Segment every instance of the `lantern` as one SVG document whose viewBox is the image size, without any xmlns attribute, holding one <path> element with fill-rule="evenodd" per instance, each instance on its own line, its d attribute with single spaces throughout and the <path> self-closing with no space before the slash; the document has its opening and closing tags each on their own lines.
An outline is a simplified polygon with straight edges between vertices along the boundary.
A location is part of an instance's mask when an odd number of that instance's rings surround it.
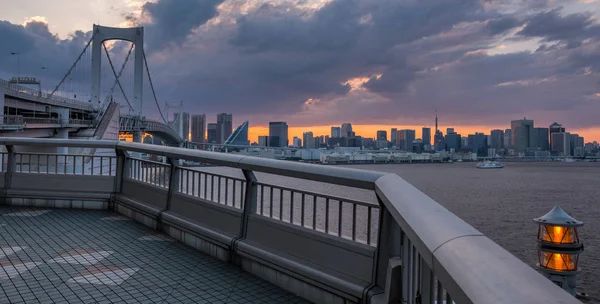
<svg viewBox="0 0 600 304">
<path fill-rule="evenodd" d="M 579 254 L 583 251 L 583 245 L 580 241 L 578 236 L 577 227 L 583 226 L 583 222 L 576 220 L 563 211 L 561 207 L 557 205 L 549 212 L 543 216 L 533 220 L 539 225 L 537 238 L 538 242 L 538 266 L 542 273 L 546 277 L 571 294 L 576 296 L 576 278 L 580 271 L 578 267 Z"/>
</svg>

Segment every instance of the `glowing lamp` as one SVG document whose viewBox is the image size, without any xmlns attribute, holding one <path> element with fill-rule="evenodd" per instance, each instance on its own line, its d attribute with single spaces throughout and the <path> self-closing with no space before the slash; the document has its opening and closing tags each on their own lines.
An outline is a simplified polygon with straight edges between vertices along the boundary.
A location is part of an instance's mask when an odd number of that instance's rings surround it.
<svg viewBox="0 0 600 304">
<path fill-rule="evenodd" d="M 537 234 L 538 246 L 538 266 L 543 275 L 568 292 L 575 296 L 577 295 L 576 286 L 576 278 L 580 271 L 578 267 L 579 255 L 583 250 L 583 243 L 581 243 L 578 236 L 577 227 L 583 226 L 583 222 L 576 220 L 563 211 L 561 207 L 557 205 L 549 212 L 543 216 L 533 220 L 539 225 Z"/>
</svg>

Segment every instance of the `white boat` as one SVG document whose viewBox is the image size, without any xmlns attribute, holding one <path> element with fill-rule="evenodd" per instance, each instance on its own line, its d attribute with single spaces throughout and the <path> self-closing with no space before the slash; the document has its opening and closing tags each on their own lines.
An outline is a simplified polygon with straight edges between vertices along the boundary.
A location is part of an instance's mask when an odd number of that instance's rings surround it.
<svg viewBox="0 0 600 304">
<path fill-rule="evenodd" d="M 504 165 L 497 161 L 493 161 L 487 160 L 486 161 L 478 163 L 476 166 L 477 168 L 482 169 L 496 169 L 503 168 L 504 166 Z"/>
</svg>

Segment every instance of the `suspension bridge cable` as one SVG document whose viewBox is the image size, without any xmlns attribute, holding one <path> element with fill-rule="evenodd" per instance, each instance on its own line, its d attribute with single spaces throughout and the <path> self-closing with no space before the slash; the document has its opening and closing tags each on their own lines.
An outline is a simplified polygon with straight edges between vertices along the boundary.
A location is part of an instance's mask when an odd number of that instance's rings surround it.
<svg viewBox="0 0 600 304">
<path fill-rule="evenodd" d="M 146 70 L 150 85 L 151 89 L 154 99 L 156 105 L 162 119 L 164 123 L 168 126 L 169 126 L 169 124 L 167 120 L 165 118 L 162 112 L 156 96 L 155 90 L 153 84 L 150 73 L 148 65 L 146 58 L 145 51 L 143 51 L 143 58 Z"/>
<path fill-rule="evenodd" d="M 70 74 L 86 51 L 92 42 L 96 34 L 96 32 L 94 32 L 92 36 L 86 45 L 83 50 L 72 65 L 68 71 L 64 76 L 57 86 L 54 89 L 48 96 L 46 99 L 48 100 L 48 99 L 52 98 L 53 95 L 63 83 Z"/>
<path fill-rule="evenodd" d="M 107 56 L 111 69 L 115 77 L 115 80 L 107 96 L 113 95 L 112 94 L 114 90 L 115 86 L 117 83 L 125 99 L 131 110 L 134 110 L 130 102 L 127 97 L 119 79 L 120 79 L 122 73 L 125 68 L 134 47 L 134 44 L 132 44 L 130 49 L 125 60 L 122 65 L 120 70 L 118 74 L 117 74 L 111 59 L 109 55 L 108 49 L 106 47 L 104 43 L 103 42 L 103 47 Z"/>
</svg>

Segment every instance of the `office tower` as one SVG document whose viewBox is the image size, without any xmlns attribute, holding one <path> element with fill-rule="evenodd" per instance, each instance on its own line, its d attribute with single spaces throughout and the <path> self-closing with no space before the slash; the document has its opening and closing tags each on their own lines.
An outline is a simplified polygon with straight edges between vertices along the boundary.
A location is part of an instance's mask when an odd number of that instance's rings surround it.
<svg viewBox="0 0 600 304">
<path fill-rule="evenodd" d="M 303 135 L 303 147 L 306 149 L 314 149 L 315 147 L 315 140 L 313 136 L 313 132 L 309 132 L 311 131 L 307 132 L 304 132 Z"/>
<path fill-rule="evenodd" d="M 350 137 L 354 135 L 352 130 L 352 126 L 351 123 L 343 123 L 341 127 L 341 137 Z"/>
<path fill-rule="evenodd" d="M 258 145 L 263 147 L 267 147 L 269 143 L 269 136 L 258 136 Z"/>
<path fill-rule="evenodd" d="M 341 136 L 341 128 L 338 126 L 332 126 L 331 129 L 331 138 L 340 138 Z"/>
<path fill-rule="evenodd" d="M 296 147 L 302 147 L 302 139 L 299 138 L 295 136 L 293 138 L 293 146 Z"/>
<path fill-rule="evenodd" d="M 446 134 L 451 134 L 455 133 L 454 128 L 447 128 L 446 131 L 447 131 Z"/>
<path fill-rule="evenodd" d="M 491 148 L 498 150 L 502 149 L 504 146 L 504 131 L 499 129 L 496 129 L 491 131 L 490 136 L 490 142 L 489 144 Z"/>
<path fill-rule="evenodd" d="M 543 128 L 534 128 L 535 137 L 534 135 L 535 140 L 534 147 L 538 148 L 542 151 L 549 151 L 549 128 L 545 128 L 541 127 Z"/>
<path fill-rule="evenodd" d="M 422 140 L 424 147 L 430 147 L 431 145 L 431 129 L 428 127 L 423 127 L 422 130 Z"/>
<path fill-rule="evenodd" d="M 228 145 L 241 146 L 245 146 L 249 145 L 248 136 L 248 131 L 249 125 L 248 121 L 246 121 L 243 123 L 235 129 L 229 137 L 225 140 L 224 144 Z"/>
<path fill-rule="evenodd" d="M 507 148 L 507 149 L 511 147 L 511 136 L 512 132 L 511 129 L 505 129 L 504 134 L 504 147 Z"/>
<path fill-rule="evenodd" d="M 288 126 L 286 122 L 278 122 L 269 122 L 269 147 L 286 147 L 289 145 L 288 132 Z"/>
<path fill-rule="evenodd" d="M 446 135 L 444 140 L 445 148 L 447 151 L 451 151 L 453 148 L 455 152 L 456 151 L 459 150 L 462 146 L 461 138 L 462 139 L 460 134 L 453 132 L 455 133 L 448 134 Z"/>
<path fill-rule="evenodd" d="M 197 115 L 192 115 L 191 122 L 191 130 L 192 128 L 191 135 L 191 141 L 193 142 L 200 143 L 204 143 L 206 140 L 206 118 L 205 114 L 195 114 Z"/>
<path fill-rule="evenodd" d="M 511 145 L 513 149 L 518 152 L 522 152 L 527 151 L 528 148 L 534 147 L 535 134 L 534 131 L 534 121 L 525 119 L 519 120 L 515 120 L 511 121 L 511 131 L 512 139 Z"/>
<path fill-rule="evenodd" d="M 552 133 L 552 138 L 551 151 L 558 154 L 565 156 L 571 155 L 570 154 L 570 142 L 571 134 L 567 132 L 554 132 L 556 133 Z"/>
<path fill-rule="evenodd" d="M 398 128 L 392 128 L 391 131 L 391 135 L 390 133 L 391 137 L 390 140 L 392 144 L 392 145 L 396 145 L 397 129 Z"/>
<path fill-rule="evenodd" d="M 387 141 L 387 131 L 383 130 L 379 130 L 378 132 L 377 130 L 376 136 L 376 140 L 380 140 Z"/>
<path fill-rule="evenodd" d="M 217 143 L 217 124 L 215 123 L 209 123 L 207 126 L 207 142 L 210 143 Z"/>
<path fill-rule="evenodd" d="M 189 140 L 190 126 L 190 114 L 187 112 L 183 112 L 182 119 L 182 120 L 178 119 L 180 118 L 180 113 L 174 113 L 174 117 L 170 124 L 175 131 L 185 140 Z"/>
<path fill-rule="evenodd" d="M 416 134 L 415 130 L 405 129 L 403 130 L 399 130 L 397 133 L 397 143 L 396 145 L 399 150 L 406 151 L 412 151 L 412 146 L 413 140 L 414 142 L 416 138 Z"/>
<path fill-rule="evenodd" d="M 585 146 L 584 145 L 584 138 L 580 136 L 577 134 L 571 134 L 570 139 L 570 155 L 575 156 L 575 152 L 576 148 Z"/>
<path fill-rule="evenodd" d="M 487 137 L 486 135 L 482 133 L 476 132 L 477 133 L 468 135 L 468 142 L 469 148 L 479 156 L 487 156 L 487 147 L 488 149 L 487 142 Z"/>
<path fill-rule="evenodd" d="M 552 134 L 555 133 L 565 133 L 566 129 L 556 122 L 554 122 L 549 126 L 550 144 L 551 146 L 552 138 Z"/>
<path fill-rule="evenodd" d="M 227 138 L 231 135 L 233 130 L 232 123 L 232 114 L 228 113 L 220 113 L 218 114 L 217 115 L 217 122 L 216 139 L 218 144 L 220 144 L 224 143 Z"/>
</svg>

